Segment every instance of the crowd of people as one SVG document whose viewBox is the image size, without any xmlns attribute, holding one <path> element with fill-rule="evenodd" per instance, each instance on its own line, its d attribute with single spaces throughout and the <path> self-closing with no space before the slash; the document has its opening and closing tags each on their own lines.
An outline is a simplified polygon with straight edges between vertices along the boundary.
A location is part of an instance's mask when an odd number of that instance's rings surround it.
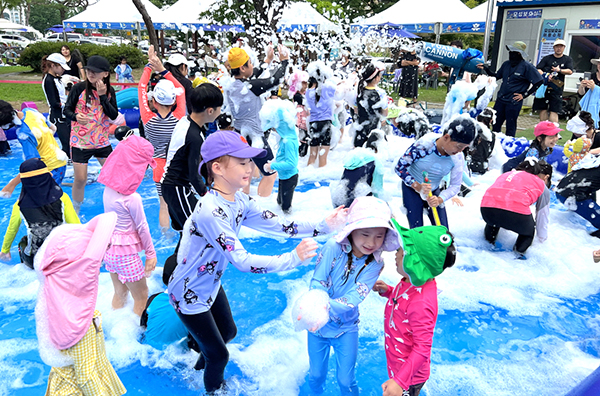
<svg viewBox="0 0 600 396">
<path fill-rule="evenodd" d="M 42 278 L 36 316 L 42 360 L 53 367 L 48 382 L 48 394 L 95 394 L 120 395 L 127 392 L 105 355 L 101 314 L 95 309 L 100 266 L 105 265 L 114 286 L 112 309 L 123 309 L 131 293 L 134 311 L 145 328 L 145 342 L 157 347 L 186 338 L 199 356 L 193 368 L 203 371 L 205 391 L 210 394 L 228 386 L 224 375 L 229 356 L 227 345 L 238 333 L 227 295 L 221 283 L 229 263 L 245 273 L 262 274 L 289 270 L 316 257 L 309 293 L 325 293 L 326 304 L 310 304 L 308 298 L 297 320 L 308 332 L 308 385 L 315 395 L 325 390 L 331 346 L 335 350 L 336 376 L 341 395 L 359 394 L 355 373 L 358 352 L 359 306 L 372 290 L 387 300 L 383 320 L 389 380 L 382 382 L 383 395 L 418 395 L 430 375 L 432 342 L 438 310 L 436 277 L 455 264 L 457 252 L 447 215 L 449 204 L 468 194 L 472 175 L 488 172 L 502 124 L 506 121 L 506 135 L 514 136 L 523 98 L 536 92 L 545 81 L 547 88 L 534 105 L 543 112 L 530 147 L 504 164 L 502 173 L 483 195 L 480 213 L 486 225 L 481 233 L 492 249 L 498 249 L 497 236 L 502 228 L 516 233 L 515 258 L 524 259 L 532 243 L 547 241 L 553 168 L 546 160 L 560 139 L 556 104 L 565 75 L 572 73 L 572 60 L 562 53 L 565 43 L 555 42 L 555 53 L 542 59 L 537 68 L 528 63 L 523 42 L 508 46 L 509 58 L 496 73 L 483 65 L 484 74 L 503 80 L 494 109 L 477 107 L 466 113 L 463 105 L 434 133 L 423 113 L 397 106 L 379 86 L 385 67 L 374 61 L 357 70 L 347 50 L 333 66 L 318 60 L 302 67 L 290 65 L 288 48 L 267 46 L 263 62 L 243 43 L 232 47 L 218 77 L 196 85 L 185 56 L 174 53 L 163 63 L 151 46 L 139 84 L 140 131 L 128 131 L 117 141 L 110 136 L 111 124 L 122 125 L 111 77 L 112 65 L 102 56 L 92 55 L 85 64 L 66 47 L 43 58 L 43 87 L 51 113 L 47 118 L 34 109 L 17 110 L 0 99 L 0 123 L 5 129 L 16 125 L 25 160 L 2 194 L 7 198 L 20 183 L 21 187 L 4 239 L 0 259 L 7 261 L 22 220 L 28 231 L 19 243 L 20 260 Z M 570 168 L 555 189 L 558 200 L 599 229 L 591 234 L 600 238 L 600 209 L 594 196 L 600 187 L 600 141 L 596 140 L 598 115 L 582 111 L 566 125 L 573 135 L 564 148 Z M 340 180 L 331 184 L 332 212 L 320 221 L 292 220 L 294 192 L 300 181 L 299 161 L 307 155 L 306 167 L 327 167 L 329 153 L 344 139 L 352 142 Z M 377 153 L 393 133 L 414 139 L 405 153 L 396 153 L 395 166 L 409 228 L 402 227 L 385 200 L 383 167 Z M 160 204 L 159 225 L 164 235 L 172 228 L 180 238 L 167 262 L 159 264 L 139 188 L 150 166 Z M 290 252 L 265 257 L 246 251 L 239 236 L 242 226 L 280 237 L 304 239 Z M 97 183 L 104 184 L 104 213 L 81 225 L 89 161 L 94 156 L 102 167 Z M 400 61 L 402 67 L 401 96 L 417 100 L 417 49 L 406 48 Z M 394 266 L 403 279 L 394 287 L 378 279 L 384 265 L 383 252 L 395 253 Z M 283 215 L 262 208 L 250 193 L 252 178 L 260 178 L 255 195 L 269 198 L 278 181 L 277 202 Z M 161 267 L 165 291 L 149 297 L 147 282 L 157 266 Z M 131 69 L 123 58 L 114 70 L 119 82 L 131 81 Z M 70 197 L 61 187 L 67 166 L 72 167 L 74 179 Z M 82 81 L 67 88 L 60 76 L 70 72 Z M 581 83 L 584 90 L 597 91 L 597 76 Z M 320 249 L 314 237 L 331 235 Z M 431 225 L 424 225 L 423 213 L 427 212 Z M 529 208 L 536 203 L 535 217 Z M 451 90 L 463 89 L 458 82 Z"/>
</svg>

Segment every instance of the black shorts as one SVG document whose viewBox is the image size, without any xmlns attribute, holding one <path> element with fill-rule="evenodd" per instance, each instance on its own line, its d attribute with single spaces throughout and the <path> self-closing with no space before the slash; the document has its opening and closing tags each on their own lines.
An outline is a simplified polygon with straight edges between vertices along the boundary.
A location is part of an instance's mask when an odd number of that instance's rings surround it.
<svg viewBox="0 0 600 396">
<path fill-rule="evenodd" d="M 265 172 L 264 165 L 268 162 L 274 160 L 274 155 L 269 145 L 266 137 L 262 135 L 263 147 L 267 152 L 266 156 L 261 158 L 252 158 L 252 160 L 258 168 L 260 172 L 263 176 L 270 176 L 276 173 L 274 172 Z M 252 146 L 252 141 L 249 135 L 247 139 L 249 145 Z"/>
<path fill-rule="evenodd" d="M 545 98 L 535 98 L 532 109 L 535 111 L 547 110 L 551 112 L 558 113 L 562 111 L 562 94 L 550 88 L 546 89 Z"/>
<path fill-rule="evenodd" d="M 311 122 L 309 128 L 310 141 L 309 145 L 312 147 L 325 146 L 330 146 L 331 139 L 332 133 L 332 123 L 329 119 L 324 121 L 319 121 Z"/>
<path fill-rule="evenodd" d="M 108 157 L 113 150 L 111 145 L 105 147 L 94 149 L 82 149 L 75 147 L 71 147 L 71 158 L 73 163 L 86 164 L 92 157 L 96 157 L 98 159 L 104 159 Z"/>
</svg>

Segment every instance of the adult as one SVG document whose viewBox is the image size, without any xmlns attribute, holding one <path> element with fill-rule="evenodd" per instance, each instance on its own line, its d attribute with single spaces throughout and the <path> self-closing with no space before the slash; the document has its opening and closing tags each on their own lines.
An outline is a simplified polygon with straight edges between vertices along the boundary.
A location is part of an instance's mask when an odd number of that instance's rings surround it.
<svg viewBox="0 0 600 396">
<path fill-rule="evenodd" d="M 590 79 L 583 79 L 578 89 L 578 93 L 581 97 L 590 90 L 594 90 L 596 86 L 600 85 L 600 67 L 597 65 L 600 64 L 600 58 L 598 59 L 593 59 L 590 61 L 592 65 L 596 66 L 596 71 L 591 73 Z"/>
<path fill-rule="evenodd" d="M 402 68 L 402 72 L 399 87 L 399 96 L 402 98 L 409 99 L 413 102 L 417 100 L 418 94 L 418 68 L 420 60 L 416 53 L 416 49 L 414 44 L 406 48 L 403 48 L 399 61 L 399 67 Z"/>
<path fill-rule="evenodd" d="M 600 157 L 595 155 L 588 154 L 574 166 L 572 172 L 567 174 L 559 183 L 556 190 L 556 197 L 560 201 L 568 208 L 590 222 L 597 230 L 590 234 L 600 239 L 600 207 L 596 201 L 596 193 L 600 188 Z"/>
<path fill-rule="evenodd" d="M 484 63 L 477 66 L 484 69 L 487 75 L 502 79 L 502 84 L 498 92 L 496 101 L 494 107 L 496 111 L 496 121 L 493 126 L 493 132 L 501 132 L 502 125 L 506 120 L 506 135 L 514 137 L 516 133 L 517 125 L 517 121 L 524 99 L 534 93 L 543 82 L 542 77 L 534 66 L 527 62 L 528 56 L 525 51 L 527 47 L 524 42 L 518 41 L 511 45 L 505 46 L 509 52 L 509 60 L 505 61 L 497 72 L 493 72 Z"/>
<path fill-rule="evenodd" d="M 594 88 L 600 84 L 600 67 L 598 66 L 600 63 L 600 58 L 598 59 L 593 59 L 589 62 L 596 67 L 596 71 L 592 72 L 589 79 L 583 79 L 578 89 L 578 94 L 585 97 L 580 101 L 581 109 L 591 113 L 597 127 L 599 126 L 600 120 L 600 91 Z M 589 91 L 593 93 L 586 98 Z"/>
<path fill-rule="evenodd" d="M 341 55 L 341 59 L 335 65 L 334 70 L 343 72 L 346 76 L 350 74 L 355 71 L 355 65 L 353 61 L 352 63 L 351 57 L 351 53 L 347 50 L 343 50 Z"/>
<path fill-rule="evenodd" d="M 67 65 L 69 68 L 69 70 L 65 69 L 65 75 L 70 75 L 82 81 L 86 80 L 86 77 L 83 65 L 82 60 L 76 53 L 71 53 L 70 47 L 66 44 L 61 47 L 61 54 L 65 57 Z"/>
<path fill-rule="evenodd" d="M 569 56 L 563 54 L 566 47 L 566 42 L 561 39 L 557 39 L 553 44 L 554 53 L 543 57 L 536 67 L 541 75 L 547 76 L 547 87 L 545 93 L 544 98 L 535 98 L 533 106 L 533 111 L 539 111 L 540 121 L 545 121 L 558 122 L 558 115 L 562 110 L 562 96 L 565 79 L 565 75 L 571 75 L 573 72 L 573 59 Z"/>
<path fill-rule="evenodd" d="M 189 71 L 189 67 L 193 65 L 193 62 L 189 62 L 183 54 L 176 53 L 171 55 L 165 63 L 164 66 L 167 71 L 171 72 L 177 81 L 182 85 L 185 90 L 186 105 L 187 113 L 188 114 L 192 113 L 191 95 L 194 88 L 191 81 L 187 77 Z"/>
</svg>

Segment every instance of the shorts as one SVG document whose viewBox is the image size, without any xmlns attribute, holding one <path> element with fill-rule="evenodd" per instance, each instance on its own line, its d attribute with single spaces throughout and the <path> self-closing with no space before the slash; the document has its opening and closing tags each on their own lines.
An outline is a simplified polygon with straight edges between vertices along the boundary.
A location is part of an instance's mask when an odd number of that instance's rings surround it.
<svg viewBox="0 0 600 396">
<path fill-rule="evenodd" d="M 547 110 L 551 112 L 557 113 L 562 112 L 562 94 L 556 91 L 549 87 L 546 91 L 544 98 L 535 98 L 533 105 L 532 110 L 536 111 Z"/>
<path fill-rule="evenodd" d="M 276 173 L 274 172 L 265 172 L 264 165 L 268 162 L 274 160 L 274 155 L 266 137 L 262 135 L 263 147 L 267 152 L 266 156 L 261 158 L 252 158 L 252 160 L 258 168 L 260 172 L 263 176 L 270 176 Z M 252 146 L 252 140 L 248 135 L 247 140 L 249 145 Z"/>
<path fill-rule="evenodd" d="M 71 158 L 73 163 L 83 164 L 87 164 L 92 157 L 96 157 L 98 159 L 104 159 L 108 157 L 113 150 L 111 145 L 104 147 L 100 148 L 88 149 L 82 149 L 75 147 L 71 147 Z"/>
<path fill-rule="evenodd" d="M 309 127 L 310 143 L 309 142 L 310 147 L 326 146 L 330 146 L 332 131 L 332 123 L 329 119 L 324 121 L 319 121 L 311 122 Z"/>
<path fill-rule="evenodd" d="M 138 254 L 122 255 L 115 255 L 107 252 L 104 257 L 105 267 L 107 271 L 118 274 L 118 279 L 123 283 L 140 281 L 145 275 L 145 267 L 142 263 L 141 259 Z"/>
<path fill-rule="evenodd" d="M 63 180 L 65 176 L 66 169 L 66 165 L 52 170 L 51 173 L 53 178 L 59 186 L 61 185 Z"/>
</svg>

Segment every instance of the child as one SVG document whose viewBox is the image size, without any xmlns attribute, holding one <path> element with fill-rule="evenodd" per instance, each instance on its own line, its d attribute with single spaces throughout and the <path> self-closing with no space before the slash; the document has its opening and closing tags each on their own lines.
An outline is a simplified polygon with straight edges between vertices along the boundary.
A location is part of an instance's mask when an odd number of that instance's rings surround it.
<svg viewBox="0 0 600 396">
<path fill-rule="evenodd" d="M 406 209 L 410 228 L 423 226 L 423 208 L 428 204 L 428 213 L 432 224 L 436 224 L 431 208 L 436 208 L 442 225 L 448 227 L 447 215 L 443 203 L 455 196 L 460 190 L 462 180 L 464 159 L 462 151 L 472 143 L 476 134 L 475 122 L 468 115 L 459 115 L 442 127 L 443 136 L 433 133 L 427 134 L 410 146 L 398 162 L 395 169 L 397 174 L 402 178 L 402 193 L 403 203 Z M 451 174 L 450 184 L 448 188 L 440 192 L 439 186 L 442 178 L 449 173 Z M 426 183 L 422 173 L 427 171 L 430 183 Z M 433 194 L 428 196 L 429 192 Z"/>
<path fill-rule="evenodd" d="M 396 251 L 396 270 L 403 277 L 400 283 L 394 287 L 387 285 L 383 280 L 378 280 L 373 289 L 388 300 L 384 313 L 385 347 L 389 379 L 382 386 L 384 396 L 417 396 L 430 375 L 430 359 L 433 336 L 438 313 L 437 288 L 435 277 L 455 264 L 456 252 L 453 235 L 443 226 L 432 226 L 420 227 L 410 230 L 400 226 L 392 220 L 400 235 L 401 248 Z"/>
<path fill-rule="evenodd" d="M 300 141 L 299 152 L 300 157 L 304 157 L 308 151 L 308 147 L 309 137 L 307 125 L 308 111 L 306 107 L 306 101 L 305 94 L 308 87 L 308 73 L 304 71 L 298 71 L 293 75 L 298 75 L 297 80 L 299 80 L 301 85 L 297 89 L 293 95 L 293 100 L 296 105 L 297 114 L 296 115 L 296 126 L 298 129 L 299 143 Z M 290 91 L 292 88 L 290 85 Z"/>
<path fill-rule="evenodd" d="M 119 396 L 127 392 L 106 356 L 101 314 L 95 308 L 98 291 L 99 270 L 117 221 L 117 215 L 112 213 L 98 215 L 85 225 L 64 225 L 56 228 L 42 246 L 35 260 L 35 268 L 41 281 L 35 313 L 37 334 L 40 354 L 43 361 L 52 367 L 49 375 L 46 396 L 68 395 L 96 395 Z"/>
<path fill-rule="evenodd" d="M 473 148 L 469 150 L 471 160 L 468 165 L 471 172 L 483 175 L 489 170 L 489 164 L 488 162 L 493 152 L 495 144 L 495 137 L 494 133 L 490 132 L 490 127 L 493 123 L 495 119 L 495 110 L 486 107 L 477 117 L 478 125 L 478 133 L 473 145 Z"/>
<path fill-rule="evenodd" d="M 514 170 L 500 176 L 484 194 L 481 204 L 481 212 L 483 219 L 486 223 L 485 230 L 485 239 L 494 245 L 501 227 L 517 233 L 518 237 L 513 249 L 519 258 L 524 258 L 524 254 L 533 241 L 536 229 L 538 233 L 538 238 L 542 243 L 548 238 L 549 211 L 550 207 L 550 193 L 549 188 L 552 175 L 552 167 L 544 162 L 539 162 L 533 157 L 525 160 Z M 536 215 L 535 222 L 529 207 L 536 202 Z"/>
<path fill-rule="evenodd" d="M 315 256 L 316 242 L 310 238 L 302 241 L 294 251 L 276 256 L 262 256 L 250 254 L 245 249 L 237 237 L 242 225 L 283 237 L 312 237 L 328 231 L 329 226 L 323 222 L 319 224 L 307 222 L 290 222 L 284 225 L 277 215 L 267 210 L 262 210 L 255 201 L 239 190 L 249 183 L 252 170 L 251 158 L 266 155 L 266 150 L 250 147 L 242 136 L 233 131 L 217 131 L 208 137 L 202 148 L 202 162 L 201 171 L 209 184 L 214 183 L 210 192 L 203 197 L 186 223 L 177 265 L 168 284 L 171 302 L 185 326 L 197 342 L 202 353 L 196 364 L 195 369 L 205 369 L 204 380 L 206 392 L 214 392 L 224 384 L 223 375 L 229 356 L 226 344 L 234 338 L 237 331 L 221 280 L 229 262 L 242 271 L 258 274 L 282 271 L 294 268 L 303 261 Z M 330 225 L 343 210 L 339 208 L 325 220 Z"/>
<path fill-rule="evenodd" d="M 103 197 L 105 212 L 115 212 L 118 216 L 118 221 L 111 239 L 111 245 L 104 258 L 106 269 L 110 272 L 115 292 L 112 302 L 113 309 L 122 308 L 125 304 L 128 292 L 132 294 L 134 301 L 134 313 L 140 316 L 145 307 L 148 296 L 148 290 L 145 277 L 149 277 L 157 262 L 156 255 L 143 207 L 141 196 L 136 191 L 143 179 L 148 165 L 155 169 L 156 163 L 152 157 L 154 150 L 151 144 L 146 140 L 138 136 L 132 135 L 120 142 L 108 158 L 100 174 L 98 181 L 106 186 Z M 145 250 L 146 259 L 144 267 L 138 254 L 141 250 Z"/>
<path fill-rule="evenodd" d="M 145 67 L 141 77 L 138 92 L 141 120 L 143 124 L 145 136 L 154 147 L 154 159 L 157 165 L 153 173 L 153 179 L 156 185 L 160 203 L 159 218 L 159 224 L 163 233 L 169 229 L 169 217 L 167 205 L 162 195 L 161 182 L 166 162 L 167 148 L 176 125 L 185 115 L 186 110 L 184 89 L 170 72 L 166 70 L 151 45 L 148 50 L 149 64 Z M 152 91 L 147 93 L 147 87 L 153 70 L 164 76 L 155 86 Z M 155 111 L 150 110 L 152 105 Z"/>
<path fill-rule="evenodd" d="M 261 109 L 260 116 L 263 130 L 267 130 L 273 128 L 281 137 L 276 158 L 274 162 L 267 162 L 264 166 L 266 172 L 277 171 L 279 176 L 279 183 L 277 201 L 285 214 L 290 214 L 294 191 L 298 183 L 298 170 L 299 144 L 295 129 L 296 109 L 292 103 L 286 100 L 270 100 L 265 103 Z"/>
<path fill-rule="evenodd" d="M 358 110 L 358 124 L 356 127 L 356 134 L 354 140 L 354 147 L 362 147 L 367 140 L 372 130 L 381 128 L 381 122 L 387 115 L 388 102 L 386 93 L 377 87 L 381 79 L 382 72 L 386 69 L 382 64 L 369 63 L 361 75 L 361 78 L 359 82 L 357 99 L 356 99 Z"/>
<path fill-rule="evenodd" d="M 110 64 L 104 57 L 95 55 L 89 58 L 86 68 L 86 80 L 75 85 L 69 94 L 64 110 L 65 116 L 72 121 L 71 128 L 71 155 L 74 171 L 74 181 L 72 189 L 72 196 L 75 209 L 78 214 L 84 199 L 88 162 L 94 156 L 102 166 L 112 150 L 109 138 L 109 119 L 114 120 L 118 117 L 118 112 L 115 92 L 110 83 Z"/>
<path fill-rule="evenodd" d="M 590 151 L 592 145 L 592 141 L 588 136 L 594 132 L 594 122 L 589 112 L 581 111 L 567 123 L 567 129 L 573 133 L 572 139 L 565 143 L 564 150 L 565 157 L 569 158 L 568 168 L 568 172 L 571 172 L 572 168 Z"/>
<path fill-rule="evenodd" d="M 62 182 L 66 170 L 67 156 L 59 147 L 54 137 L 56 127 L 43 117 L 41 113 L 34 109 L 27 108 L 22 111 L 17 111 L 6 101 L 0 100 L 0 125 L 3 129 L 7 129 L 13 126 L 17 126 L 17 135 L 22 147 L 23 151 L 24 160 L 35 158 L 40 158 L 46 165 L 52 176 L 59 186 Z M 20 182 L 18 174 L 3 188 L 2 192 L 5 197 L 9 197 Z"/>
<path fill-rule="evenodd" d="M 320 61 L 309 64 L 309 88 L 306 95 L 307 102 L 310 114 L 309 132 L 310 138 L 310 152 L 307 165 L 314 164 L 319 157 L 319 167 L 323 167 L 327 164 L 327 160 L 333 131 L 333 125 L 334 97 L 336 89 L 336 85 L 326 79 L 332 76 L 332 71 Z"/>
<path fill-rule="evenodd" d="M 310 284 L 310 289 L 320 289 L 329 293 L 329 320 L 325 326 L 313 333 L 308 332 L 308 349 L 310 365 L 309 384 L 312 391 L 316 394 L 322 393 L 327 375 L 330 347 L 334 347 L 336 362 L 338 383 L 342 395 L 359 394 L 354 372 L 358 350 L 358 332 L 359 314 L 358 305 L 367 297 L 383 268 L 381 251 L 392 251 L 399 248 L 398 235 L 390 223 L 391 211 L 386 202 L 374 197 L 358 197 L 349 208 L 347 223 L 344 229 L 324 246 L 317 259 L 314 274 Z"/>
<path fill-rule="evenodd" d="M 383 193 L 383 184 L 384 168 L 382 164 L 375 154 L 377 151 L 376 147 L 368 147 L 356 147 L 349 152 L 344 159 L 344 170 L 340 182 L 332 182 L 330 185 L 330 190 L 332 201 L 334 207 L 341 206 L 349 207 L 356 197 L 373 195 L 380 198 Z"/>
<path fill-rule="evenodd" d="M 66 60 L 61 54 L 53 53 L 42 59 L 42 65 L 41 70 L 44 75 L 42 85 L 50 111 L 49 117 L 49 121 L 55 125 L 57 129 L 57 133 L 61 143 L 62 149 L 69 158 L 70 155 L 70 144 L 69 144 L 71 128 L 71 123 L 63 116 L 63 108 L 66 102 L 67 96 L 61 77 L 65 71 L 71 70 Z"/>
<path fill-rule="evenodd" d="M 33 268 L 34 257 L 46 238 L 54 228 L 64 223 L 79 224 L 80 222 L 69 198 L 56 183 L 44 162 L 37 158 L 33 158 L 23 162 L 20 166 L 20 180 L 22 185 L 20 197 L 14 205 L 0 255 L 0 260 L 7 261 L 11 260 L 10 249 L 23 218 L 27 229 L 27 234 L 19 244 L 19 250 L 21 261 L 29 267 Z"/>
<path fill-rule="evenodd" d="M 230 72 L 234 81 L 225 88 L 225 94 L 228 111 L 232 113 L 234 129 L 247 139 L 250 145 L 266 149 L 268 154 L 263 158 L 255 158 L 255 163 L 263 177 L 258 186 L 258 195 L 264 197 L 270 196 L 276 177 L 275 172 L 266 172 L 263 165 L 274 158 L 271 148 L 261 127 L 260 112 L 263 102 L 261 95 L 277 87 L 284 76 L 289 60 L 289 52 L 286 47 L 279 45 L 278 49 L 281 66 L 268 78 L 258 78 L 262 72 L 261 68 L 253 64 L 248 53 L 244 49 L 235 47 L 228 52 L 228 61 L 231 68 Z M 268 46 L 265 63 L 270 64 L 274 57 L 273 47 Z M 249 184 L 244 192 L 250 193 Z"/>
<path fill-rule="evenodd" d="M 119 66 L 118 64 L 114 70 L 116 74 L 117 82 L 122 83 L 133 83 L 134 81 L 132 74 L 132 68 L 127 64 L 127 60 L 125 56 L 121 56 Z"/>
<path fill-rule="evenodd" d="M 554 147 L 560 138 L 559 132 L 564 131 L 551 121 L 542 121 L 535 126 L 534 131 L 535 138 L 524 152 L 517 156 L 508 160 L 502 167 L 502 172 L 505 173 L 510 171 L 523 162 L 525 158 L 532 157 L 541 160 L 545 158 L 552 153 Z"/>
</svg>

